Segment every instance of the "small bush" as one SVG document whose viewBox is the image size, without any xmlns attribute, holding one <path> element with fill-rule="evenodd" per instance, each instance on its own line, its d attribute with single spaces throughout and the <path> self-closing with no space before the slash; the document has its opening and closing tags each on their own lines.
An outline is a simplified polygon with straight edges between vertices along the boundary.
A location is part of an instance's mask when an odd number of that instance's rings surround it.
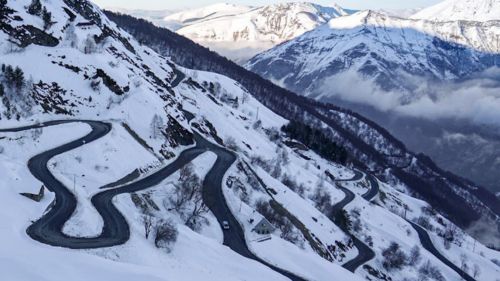
<svg viewBox="0 0 500 281">
<path fill-rule="evenodd" d="M 178 235 L 178 231 L 176 225 L 171 221 L 167 221 L 159 220 L 154 227 L 155 239 L 155 246 L 158 248 L 163 248 L 169 251 L 171 250 L 171 246 L 176 242 Z"/>
<path fill-rule="evenodd" d="M 331 202 L 331 198 L 329 194 L 326 190 L 324 186 L 320 185 L 319 185 L 311 196 L 310 199 L 315 203 L 315 207 L 324 214 L 328 213 L 330 209 L 332 204 Z"/>
<path fill-rule="evenodd" d="M 434 229 L 433 225 L 430 222 L 430 221 L 429 217 L 425 216 L 420 216 L 417 220 L 417 224 L 418 224 L 424 228 L 430 231 L 433 231 Z"/>
<path fill-rule="evenodd" d="M 408 263 L 410 266 L 414 266 L 418 264 L 420 262 L 421 258 L 420 247 L 419 248 L 416 244 L 411 250 L 408 259 Z"/>
<path fill-rule="evenodd" d="M 238 151 L 238 147 L 236 143 L 236 141 L 233 137 L 229 137 L 224 141 L 226 142 L 224 142 L 227 148 L 232 149 L 230 150 Z"/>
<path fill-rule="evenodd" d="M 389 247 L 383 250 L 382 255 L 384 258 L 383 263 L 383 267 L 387 270 L 398 269 L 402 269 L 403 267 L 407 262 L 407 257 L 405 253 L 400 249 L 400 245 L 395 242 L 392 242 L 389 246 Z"/>
<path fill-rule="evenodd" d="M 428 280 L 443 281 L 447 281 L 437 267 L 433 266 L 430 262 L 431 261 L 426 261 L 426 263 L 420 267 L 418 272 L 419 278 L 419 280 L 425 281 Z"/>
</svg>

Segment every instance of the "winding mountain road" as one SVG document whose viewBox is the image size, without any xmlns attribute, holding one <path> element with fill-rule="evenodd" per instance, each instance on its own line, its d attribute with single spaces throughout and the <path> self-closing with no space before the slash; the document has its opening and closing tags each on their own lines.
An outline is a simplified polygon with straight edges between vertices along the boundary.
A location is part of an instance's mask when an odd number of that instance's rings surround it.
<svg viewBox="0 0 500 281">
<path fill-rule="evenodd" d="M 407 220 L 408 222 L 416 231 L 423 247 L 432 254 L 439 260 L 461 276 L 465 281 L 477 281 L 442 255 L 435 247 L 427 231 L 419 225 Z M 343 267 L 353 272 L 360 266 L 375 257 L 375 253 L 368 246 L 358 239 L 352 236 L 355 245 L 359 251 L 359 255 L 344 264 Z M 349 204 L 355 198 L 355 194 L 351 191 L 338 184 L 337 187 L 343 191 L 345 195 L 345 198 L 332 207 L 332 213 L 333 217 L 338 218 L 338 217 L 345 206 Z M 373 175 L 365 174 L 370 184 L 370 189 L 364 194 L 362 196 L 365 200 L 370 201 L 378 194 L 380 186 L 377 179 Z M 336 180 L 337 182 L 348 181 L 357 181 L 363 179 L 363 173 L 354 169 L 355 176 L 353 178 L 346 180 Z M 341 229 L 346 232 L 349 233 L 346 229 Z"/>
<path fill-rule="evenodd" d="M 360 240 L 350 233 L 349 229 L 342 225 L 338 225 L 345 233 L 350 234 L 353 241 L 354 245 L 358 250 L 358 255 L 354 258 L 348 261 L 342 265 L 344 268 L 354 273 L 358 267 L 362 265 L 375 257 L 375 252 Z M 332 207 L 331 211 L 331 215 L 329 217 L 338 222 L 341 218 L 343 209 L 351 202 L 355 199 L 355 195 L 353 192 L 339 184 L 338 182 L 347 181 L 358 181 L 362 179 L 364 175 L 361 171 L 354 170 L 355 174 L 353 178 L 346 180 L 336 180 L 336 186 L 346 195 L 343 199 Z M 367 200 L 371 200 L 377 195 L 378 191 L 378 182 L 376 186 L 372 184 L 370 190 L 362 196 Z"/>
<path fill-rule="evenodd" d="M 95 237 L 72 237 L 63 233 L 62 229 L 76 209 L 77 200 L 73 193 L 52 175 L 48 168 L 48 162 L 54 157 L 94 141 L 107 135 L 111 129 L 111 124 L 97 121 L 75 120 L 53 121 L 40 124 L 10 129 L 1 129 L 0 132 L 16 132 L 45 127 L 71 123 L 84 123 L 90 126 L 92 131 L 84 137 L 37 155 L 29 160 L 28 165 L 30 172 L 46 186 L 50 191 L 54 192 L 56 197 L 54 206 L 38 220 L 31 225 L 27 230 L 28 235 L 39 242 L 54 246 L 64 247 L 74 249 L 85 249 L 109 247 L 123 244 L 128 241 L 130 234 L 129 226 L 125 218 L 112 202 L 113 198 L 119 194 L 136 192 L 155 186 L 203 153 L 209 151 L 214 152 L 217 156 L 217 160 L 206 176 L 203 182 L 203 200 L 216 217 L 220 225 L 225 220 L 230 223 L 231 228 L 224 231 L 224 244 L 239 254 L 245 257 L 261 263 L 292 280 L 306 280 L 289 272 L 276 267 L 264 261 L 256 256 L 249 250 L 245 240 L 243 230 L 229 208 L 223 194 L 222 187 L 222 181 L 225 173 L 236 160 L 235 154 L 206 140 L 199 133 L 194 134 L 196 146 L 183 151 L 175 161 L 162 169 L 144 178 L 118 188 L 106 190 L 93 196 L 91 201 L 103 220 L 104 224 L 101 234 Z"/>
<path fill-rule="evenodd" d="M 423 247 L 451 269 L 461 276 L 464 280 L 469 281 L 476 281 L 476 280 L 457 266 L 450 261 L 439 252 L 435 247 L 429 235 L 425 229 L 418 225 L 408 220 L 407 220 L 415 230 L 416 230 L 420 240 Z"/>
<path fill-rule="evenodd" d="M 379 190 L 379 185 L 378 181 L 373 175 L 367 174 L 366 173 L 366 178 L 368 179 L 370 186 L 369 191 L 362 195 L 362 196 L 365 200 L 370 201 L 375 198 L 376 195 L 377 197 Z"/>
</svg>

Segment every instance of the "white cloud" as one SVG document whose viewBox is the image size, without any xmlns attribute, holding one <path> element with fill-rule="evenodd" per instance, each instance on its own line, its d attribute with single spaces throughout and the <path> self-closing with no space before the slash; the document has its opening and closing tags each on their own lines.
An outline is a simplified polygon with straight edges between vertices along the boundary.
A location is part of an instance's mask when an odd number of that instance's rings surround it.
<svg viewBox="0 0 500 281">
<path fill-rule="evenodd" d="M 393 92 L 382 91 L 371 79 L 362 79 L 358 73 L 352 72 L 346 72 L 329 78 L 320 89 L 321 92 L 330 92 L 335 89 L 334 96 L 343 100 L 372 106 L 378 110 L 385 112 L 394 112 L 408 116 L 425 118 L 430 120 L 446 118 L 467 120 L 479 125 L 492 125 L 500 128 L 500 68 L 495 68 L 487 71 L 469 80 L 458 82 L 433 83 L 421 78 L 407 77 L 408 82 L 419 87 L 411 93 Z"/>
</svg>

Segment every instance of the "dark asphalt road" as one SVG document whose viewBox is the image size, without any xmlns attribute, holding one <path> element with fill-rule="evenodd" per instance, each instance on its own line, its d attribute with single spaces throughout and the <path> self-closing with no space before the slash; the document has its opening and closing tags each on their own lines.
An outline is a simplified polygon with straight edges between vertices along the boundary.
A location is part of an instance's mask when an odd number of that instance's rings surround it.
<svg viewBox="0 0 500 281">
<path fill-rule="evenodd" d="M 55 246 L 59 246 L 73 248 L 82 248 L 78 246 L 82 239 L 69 237 L 63 234 L 61 230 L 65 223 L 71 216 L 75 210 L 77 201 L 75 196 L 59 181 L 50 173 L 47 164 L 49 160 L 55 156 L 69 151 L 96 140 L 108 134 L 111 129 L 111 125 L 103 122 L 79 120 L 66 120 L 62 121 L 52 121 L 34 125 L 10 129 L 2 129 L 0 132 L 17 132 L 32 129 L 71 123 L 86 123 L 93 129 L 90 133 L 83 137 L 71 142 L 47 151 L 35 156 L 28 161 L 28 167 L 31 173 L 47 187 L 51 191 L 55 193 L 55 203 L 51 209 L 27 229 L 27 234 L 34 239 L 40 242 Z"/>
<path fill-rule="evenodd" d="M 353 259 L 348 261 L 341 266 L 352 272 L 355 272 L 357 268 L 375 257 L 375 252 L 360 240 L 350 233 L 350 231 L 344 227 L 339 225 L 340 228 L 345 232 L 350 235 L 354 242 L 354 246 L 358 249 L 358 255 Z M 335 218 L 334 221 L 338 221 L 339 218 L 344 207 L 354 200 L 355 194 L 347 188 L 343 187 L 339 184 L 337 184 L 337 187 L 344 192 L 345 196 L 339 203 L 335 204 L 332 208 L 332 213 L 329 217 Z M 361 178 L 355 177 L 358 181 Z"/>
<path fill-rule="evenodd" d="M 83 249 L 109 247 L 122 244 L 129 240 L 130 232 L 128 222 L 112 203 L 112 199 L 117 195 L 139 191 L 156 185 L 202 153 L 207 149 L 198 146 L 183 151 L 173 163 L 153 174 L 140 180 L 116 189 L 112 189 L 99 193 L 92 197 L 92 203 L 103 219 L 104 224 L 102 232 L 99 236 L 89 238 L 71 237 L 62 233 L 62 227 L 75 211 L 77 202 L 75 196 L 60 182 L 51 174 L 47 166 L 48 161 L 55 156 L 85 145 L 106 135 L 111 129 L 111 124 L 96 121 L 75 120 L 71 121 L 53 121 L 40 124 L 12 129 L 4 129 L 0 132 L 17 132 L 37 128 L 70 123 L 86 123 L 93 129 L 89 134 L 77 140 L 42 153 L 30 159 L 28 165 L 30 172 L 46 186 L 50 191 L 54 192 L 56 197 L 55 204 L 49 211 L 27 229 L 28 235 L 39 242 L 51 245 L 75 249 Z"/>
<path fill-rule="evenodd" d="M 51 174 L 47 166 L 48 161 L 55 156 L 92 142 L 106 135 L 111 129 L 111 124 L 95 121 L 73 120 L 75 121 L 53 121 L 35 125 L 11 129 L 4 129 L 0 132 L 17 132 L 37 128 L 77 122 L 88 124 L 92 129 L 89 134 L 79 139 L 48 151 L 42 153 L 29 160 L 28 166 L 32 174 L 43 183 L 48 189 L 56 194 L 56 202 L 52 209 L 31 225 L 27 230 L 28 235 L 39 242 L 54 246 L 76 249 L 84 249 L 108 247 L 119 245 L 127 242 L 130 236 L 129 226 L 125 218 L 112 202 L 113 198 L 119 194 L 136 192 L 159 184 L 168 177 L 201 154 L 209 150 L 217 154 L 217 160 L 206 176 L 203 183 L 203 198 L 206 204 L 214 214 L 222 228 L 222 221 L 227 220 L 232 228 L 224 231 L 224 244 L 242 256 L 252 259 L 293 280 L 306 280 L 288 272 L 271 265 L 255 256 L 247 247 L 243 230 L 231 212 L 225 200 L 222 189 L 222 180 L 226 172 L 235 161 L 236 157 L 232 152 L 209 142 L 195 132 L 196 146 L 182 152 L 175 161 L 157 172 L 130 184 L 101 192 L 92 197 L 91 202 L 102 217 L 104 225 L 100 236 L 88 238 L 71 237 L 62 233 L 62 229 L 67 220 L 69 220 L 76 208 L 77 201 L 74 195 L 60 182 Z"/>
<path fill-rule="evenodd" d="M 367 174 L 366 175 L 366 176 L 370 184 L 370 188 L 369 191 L 362 195 L 362 196 L 365 200 L 370 201 L 378 195 L 379 189 L 379 185 L 378 181 L 373 175 Z"/>
<path fill-rule="evenodd" d="M 203 182 L 203 200 L 217 219 L 222 230 L 222 221 L 228 221 L 230 225 L 230 230 L 224 230 L 224 239 L 223 244 L 229 247 L 230 249 L 243 256 L 261 263 L 292 280 L 303 281 L 304 279 L 289 272 L 276 267 L 255 256 L 248 248 L 244 235 L 244 231 L 237 220 L 232 213 L 225 199 L 222 188 L 223 184 L 222 181 L 224 176 L 227 171 L 237 159 L 234 153 L 212 143 L 203 138 L 199 134 L 195 133 L 195 137 L 197 145 L 211 151 L 217 155 L 217 159 L 214 165 L 207 174 Z M 177 87 L 185 78 L 185 74 L 177 69 L 174 69 L 176 76 L 174 80 L 171 84 L 173 88 Z M 189 123 L 195 117 L 193 114 L 181 108 Z"/>
<path fill-rule="evenodd" d="M 431 239 L 428 234 L 426 230 L 420 226 L 410 221 L 408 221 L 411 225 L 417 232 L 420 240 L 423 247 L 432 254 L 438 259 L 450 268 L 459 274 L 464 280 L 469 281 L 477 281 L 446 258 L 437 250 L 433 244 Z"/>
</svg>

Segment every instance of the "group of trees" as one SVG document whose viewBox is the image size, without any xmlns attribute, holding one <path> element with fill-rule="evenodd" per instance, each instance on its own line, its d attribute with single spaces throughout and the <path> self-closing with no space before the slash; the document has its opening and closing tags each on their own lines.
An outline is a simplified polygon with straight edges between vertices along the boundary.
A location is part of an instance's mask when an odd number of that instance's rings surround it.
<svg viewBox="0 0 500 281">
<path fill-rule="evenodd" d="M 184 221 L 185 225 L 194 230 L 199 230 L 203 224 L 208 222 L 205 216 L 209 211 L 208 207 L 203 203 L 202 182 L 198 175 L 195 173 L 193 164 L 189 163 L 180 169 L 180 175 L 178 181 L 174 186 L 173 194 L 168 199 L 171 208 L 177 212 Z"/>
<path fill-rule="evenodd" d="M 305 187 L 302 183 L 300 184 L 297 183 L 296 180 L 287 174 L 285 173 L 282 177 L 281 182 L 286 186 L 299 195 L 299 196 L 304 197 L 305 192 L 306 188 Z"/>
<path fill-rule="evenodd" d="M 282 131 L 284 132 L 291 138 L 298 140 L 303 143 L 321 156 L 328 160 L 344 164 L 346 164 L 348 155 L 346 150 L 342 147 L 333 142 L 330 137 L 326 136 L 323 132 L 300 122 L 291 120 L 290 123 L 282 127 Z"/>
<path fill-rule="evenodd" d="M 416 246 L 412 247 L 409 254 L 407 254 L 403 251 L 398 243 L 392 242 L 387 248 L 382 251 L 383 260 L 382 263 L 383 267 L 387 270 L 400 270 L 404 268 L 402 267 L 409 266 L 416 267 L 421 262 L 422 258 L 420 250 L 420 247 Z M 433 265 L 428 259 L 418 269 L 418 281 L 426 281 L 430 280 L 439 281 L 444 281 L 446 280 L 442 274 L 437 267 Z M 476 277 L 479 273 L 479 267 L 475 266 L 474 277 Z"/>
<path fill-rule="evenodd" d="M 7 0 L 0 0 L 0 21 L 4 19 L 8 14 L 10 11 L 8 7 L 7 6 Z"/>
<path fill-rule="evenodd" d="M 467 273 L 469 273 L 475 278 L 480 275 L 481 271 L 479 266 L 476 264 L 475 264 L 471 267 L 468 262 L 469 262 L 466 254 L 462 253 L 460 257 L 460 266 L 461 270 Z"/>
<path fill-rule="evenodd" d="M 172 245 L 176 242 L 178 234 L 177 228 L 174 222 L 170 220 L 157 219 L 151 214 L 147 213 L 142 216 L 142 221 L 144 230 L 145 238 L 149 239 L 150 236 L 154 235 L 154 243 L 157 248 L 161 248 L 171 251 Z"/>
<path fill-rule="evenodd" d="M 272 177 L 277 178 L 275 179 L 280 179 L 282 175 L 282 167 L 288 165 L 290 160 L 289 161 L 289 156 L 287 150 L 283 147 L 279 145 L 276 150 L 276 158 L 271 162 L 273 162 L 271 170 L 269 171 Z"/>
<path fill-rule="evenodd" d="M 462 230 L 461 230 L 455 225 L 451 223 L 448 223 L 444 231 L 441 235 L 443 236 L 443 243 L 446 249 L 450 249 L 451 247 L 451 243 L 453 243 L 460 247 L 461 247 L 464 239 L 464 234 Z"/>
<path fill-rule="evenodd" d="M 426 281 L 430 280 L 439 281 L 446 281 L 446 280 L 442 274 L 436 266 L 432 265 L 432 264 L 428 259 L 418 270 L 418 277 L 419 281 Z"/>
<path fill-rule="evenodd" d="M 41 4 L 40 0 L 32 0 L 31 4 L 27 7 L 27 12 L 32 15 L 35 15 L 41 17 L 44 23 L 44 29 L 47 30 L 53 25 L 52 18 L 52 14 Z"/>
<path fill-rule="evenodd" d="M 401 269 L 407 265 L 411 266 L 415 266 L 420 263 L 421 257 L 420 249 L 418 246 L 414 246 L 410 251 L 410 254 L 408 255 L 402 250 L 399 244 L 395 242 L 391 242 L 391 243 L 387 248 L 382 251 L 383 260 L 382 264 L 384 268 L 388 270 Z"/>
<path fill-rule="evenodd" d="M 314 192 L 310 197 L 310 198 L 314 203 L 316 208 L 324 214 L 328 214 L 331 208 L 332 204 L 332 202 L 331 197 L 324 184 L 323 179 L 320 179 Z"/>
<path fill-rule="evenodd" d="M 4 80 L 7 87 L 16 91 L 17 94 L 19 94 L 21 90 L 22 90 L 26 83 L 24 75 L 24 72 L 18 67 L 13 68 L 11 65 L 7 65 L 3 64 L 1 68 L 3 75 Z"/>
<path fill-rule="evenodd" d="M 8 65 L 2 64 L 0 71 L 0 98 L 5 108 L 4 115 L 9 119 L 13 117 L 18 119 L 22 116 L 29 114 L 33 105 L 33 99 L 30 91 L 33 89 L 33 83 L 29 80 L 25 79 L 25 75 L 21 68 Z"/>
</svg>

